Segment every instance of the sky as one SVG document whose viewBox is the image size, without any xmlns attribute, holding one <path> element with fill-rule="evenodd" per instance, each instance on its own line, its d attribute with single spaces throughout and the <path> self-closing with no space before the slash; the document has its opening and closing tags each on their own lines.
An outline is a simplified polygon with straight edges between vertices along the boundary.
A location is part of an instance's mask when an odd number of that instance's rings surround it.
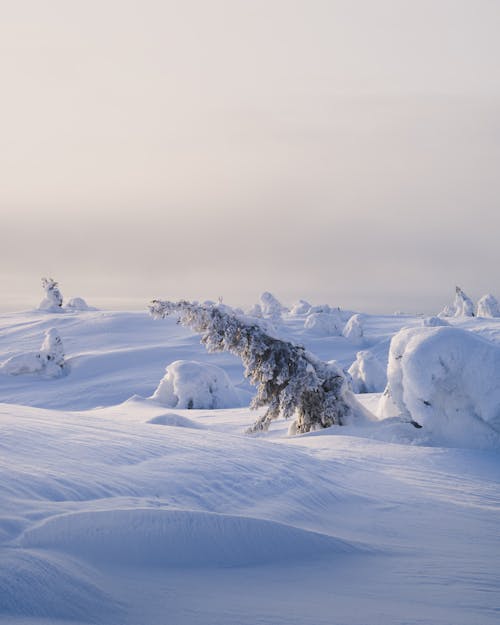
<svg viewBox="0 0 500 625">
<path fill-rule="evenodd" d="M 0 138 L 0 309 L 30 308 L 42 300 L 41 276 L 54 276 L 65 296 L 83 296 L 91 305 L 144 308 L 150 298 L 224 299 L 227 304 L 249 305 L 266 289 L 288 305 L 300 298 L 368 312 L 437 312 L 452 299 L 457 284 L 475 299 L 489 291 L 500 298 L 498 231 L 500 227 L 500 3 L 496 0 L 73 0 L 0 0 Z"/>
</svg>

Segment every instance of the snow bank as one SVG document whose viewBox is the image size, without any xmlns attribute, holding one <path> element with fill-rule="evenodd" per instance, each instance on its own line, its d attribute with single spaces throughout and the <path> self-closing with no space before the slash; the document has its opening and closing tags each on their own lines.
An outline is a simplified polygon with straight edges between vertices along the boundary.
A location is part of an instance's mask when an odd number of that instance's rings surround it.
<svg viewBox="0 0 500 625">
<path fill-rule="evenodd" d="M 355 393 L 374 393 L 383 391 L 387 383 L 387 377 L 385 368 L 382 364 L 372 352 L 365 350 L 356 353 L 356 361 L 348 368 L 348 373 L 351 377 L 352 381 L 352 388 Z"/>
<path fill-rule="evenodd" d="M 492 294 L 487 294 L 480 298 L 477 305 L 477 317 L 492 318 L 500 317 L 500 310 L 498 302 L 496 298 Z"/>
<path fill-rule="evenodd" d="M 242 405 L 236 389 L 232 384 L 224 370 L 214 365 L 200 362 L 184 360 L 179 360 L 170 364 L 166 370 L 166 374 L 152 396 L 153 399 L 170 408 L 205 409 L 211 409 L 237 407 Z"/>
<path fill-rule="evenodd" d="M 463 447 L 495 447 L 500 445 L 500 347 L 471 332 L 452 327 L 420 328 L 402 329 L 393 337 L 390 348 L 388 370 L 388 387 L 379 407 L 379 416 L 388 417 L 398 414 L 405 420 L 417 422 L 425 429 L 430 443 Z"/>
</svg>

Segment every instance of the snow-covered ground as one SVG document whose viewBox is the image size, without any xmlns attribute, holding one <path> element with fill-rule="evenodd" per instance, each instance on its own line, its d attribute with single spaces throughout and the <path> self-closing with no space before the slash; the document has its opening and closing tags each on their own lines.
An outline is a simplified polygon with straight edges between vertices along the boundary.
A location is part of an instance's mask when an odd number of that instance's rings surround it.
<svg viewBox="0 0 500 625">
<path fill-rule="evenodd" d="M 104 625 L 486 625 L 499 623 L 500 615 L 500 452 L 493 446 L 442 446 L 443 436 L 433 438 L 425 424 L 421 429 L 391 418 L 357 426 L 334 427 L 302 436 L 287 436 L 288 422 L 277 421 L 267 433 L 251 436 L 242 433 L 257 417 L 247 408 L 196 410 L 171 408 L 152 398 L 169 364 L 179 360 L 209 363 L 225 370 L 238 403 L 251 396 L 239 360 L 227 354 L 207 354 L 197 337 L 170 319 L 155 321 L 145 313 L 87 311 L 7 313 L 0 316 L 0 363 L 23 354 L 37 354 L 48 329 L 56 328 L 66 352 L 64 375 L 50 379 L 38 373 L 15 375 L 0 371 L 0 598 L 0 623 L 19 625 L 97 623 Z M 359 315 L 362 332 L 352 340 L 330 330 L 328 324 L 305 324 L 306 314 L 273 318 L 276 334 L 302 344 L 324 360 L 335 360 L 346 370 L 356 359 L 356 352 L 367 350 L 386 367 L 391 339 L 402 327 L 424 327 L 422 317 Z M 485 338 L 493 351 L 500 343 L 500 319 L 453 318 L 448 323 Z M 372 413 L 377 411 L 381 393 L 357 396 Z M 425 327 L 423 333 L 439 334 L 442 329 Z"/>
</svg>

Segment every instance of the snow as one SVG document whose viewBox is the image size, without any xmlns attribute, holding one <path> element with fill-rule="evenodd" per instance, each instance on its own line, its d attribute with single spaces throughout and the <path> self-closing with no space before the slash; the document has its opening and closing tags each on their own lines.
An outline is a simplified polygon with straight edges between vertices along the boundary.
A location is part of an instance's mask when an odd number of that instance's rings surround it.
<svg viewBox="0 0 500 625">
<path fill-rule="evenodd" d="M 362 350 L 356 354 L 356 359 L 352 364 L 348 370 L 349 375 L 351 376 L 352 386 L 355 393 L 369 393 L 382 392 L 385 388 L 387 381 L 386 369 L 374 354 L 368 350 Z"/>
<path fill-rule="evenodd" d="M 499 452 L 489 432 L 498 427 L 494 407 L 499 404 L 495 381 L 500 347 L 500 318 L 454 317 L 447 327 L 425 327 L 420 317 L 363 315 L 363 345 L 384 367 L 388 360 L 391 391 L 395 374 L 401 375 L 403 400 L 410 416 L 424 426 L 419 429 L 399 418 L 368 419 L 299 436 L 287 436 L 289 422 L 279 419 L 269 433 L 247 436 L 243 432 L 257 417 L 249 408 L 173 409 L 151 399 L 168 363 L 187 361 L 222 369 L 240 398 L 251 396 L 239 360 L 226 354 L 208 354 L 195 336 L 169 319 L 155 321 L 145 313 L 78 310 L 71 313 L 32 311 L 0 315 L 0 361 L 39 351 L 45 332 L 55 328 L 65 347 L 66 376 L 0 375 L 0 624 L 5 625 L 156 625 L 167 623 L 178 625 L 488 625 L 497 624 L 500 586 L 498 528 L 500 468 Z M 322 336 L 304 327 L 304 317 L 284 311 L 276 331 L 285 339 L 301 343 L 320 358 L 348 368 L 360 348 L 343 336 Z M 356 396 L 368 411 L 376 412 L 380 392 Z M 417 399 L 421 396 L 437 404 L 430 408 Z M 440 358 L 454 374 L 446 376 Z M 451 417 L 459 435 L 451 436 Z"/>
<path fill-rule="evenodd" d="M 498 302 L 496 298 L 492 294 L 487 294 L 480 298 L 477 304 L 477 316 L 487 318 L 500 317 L 500 310 Z"/>
</svg>

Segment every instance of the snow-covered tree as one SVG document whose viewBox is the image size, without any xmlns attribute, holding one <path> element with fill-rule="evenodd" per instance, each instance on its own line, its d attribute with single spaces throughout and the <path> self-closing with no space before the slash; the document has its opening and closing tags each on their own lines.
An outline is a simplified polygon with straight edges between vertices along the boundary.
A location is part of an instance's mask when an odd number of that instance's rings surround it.
<svg viewBox="0 0 500 625">
<path fill-rule="evenodd" d="M 6 361 L 0 364 L 0 371 L 10 375 L 35 374 L 35 373 L 47 378 L 55 378 L 59 377 L 65 373 L 65 368 L 64 351 L 62 341 L 56 329 L 52 328 L 47 331 L 41 347 L 38 352 L 31 352 L 18 354 L 13 356 Z"/>
<path fill-rule="evenodd" d="M 345 326 L 342 333 L 343 336 L 350 341 L 356 344 L 360 344 L 363 343 L 364 337 L 364 333 L 361 315 L 355 314 L 350 317 Z"/>
<path fill-rule="evenodd" d="M 500 317 L 500 311 L 498 302 L 496 298 L 491 294 L 487 294 L 480 298 L 477 304 L 477 317 L 493 318 Z"/>
<path fill-rule="evenodd" d="M 62 295 L 58 287 L 58 283 L 53 279 L 44 277 L 42 280 L 42 285 L 45 292 L 45 296 L 39 306 L 39 309 L 44 310 L 54 310 L 58 309 L 62 307 L 63 299 Z"/>
<path fill-rule="evenodd" d="M 284 308 L 277 298 L 271 293 L 266 291 L 261 294 L 260 299 L 260 306 L 262 311 L 262 315 L 267 318 L 271 320 L 280 320 Z"/>
<path fill-rule="evenodd" d="M 458 285 L 455 290 L 456 292 L 454 301 L 452 305 L 448 305 L 439 313 L 438 317 L 460 317 L 465 316 L 470 317 L 474 317 L 474 305 L 472 301 Z"/>
<path fill-rule="evenodd" d="M 271 336 L 253 319 L 238 314 L 226 306 L 207 306 L 185 301 L 176 302 L 153 300 L 149 306 L 151 314 L 156 318 L 163 318 L 170 315 L 178 316 L 179 322 L 202 334 L 202 342 L 209 351 L 228 351 L 240 357 L 245 367 L 245 375 L 258 390 L 251 404 L 252 408 L 268 407 L 266 413 L 256 421 L 248 432 L 266 431 L 273 420 L 281 416 L 286 418 L 296 416 L 293 430 L 302 433 L 336 424 L 343 425 L 356 408 L 358 413 L 363 411 L 348 388 L 346 378 L 340 369 L 332 363 L 322 362 L 301 346 Z"/>
</svg>

